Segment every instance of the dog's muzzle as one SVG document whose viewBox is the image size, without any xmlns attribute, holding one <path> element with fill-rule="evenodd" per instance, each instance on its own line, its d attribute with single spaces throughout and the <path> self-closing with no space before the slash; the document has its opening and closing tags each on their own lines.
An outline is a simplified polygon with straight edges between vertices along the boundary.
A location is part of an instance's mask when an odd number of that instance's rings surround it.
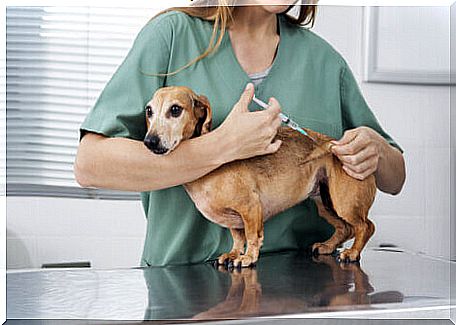
<svg viewBox="0 0 456 325">
<path fill-rule="evenodd" d="M 154 153 L 157 154 L 163 154 L 167 153 L 169 149 L 162 146 L 161 143 L 160 139 L 158 136 L 154 135 L 150 136 L 148 136 L 144 139 L 144 143 L 146 147 Z"/>
</svg>

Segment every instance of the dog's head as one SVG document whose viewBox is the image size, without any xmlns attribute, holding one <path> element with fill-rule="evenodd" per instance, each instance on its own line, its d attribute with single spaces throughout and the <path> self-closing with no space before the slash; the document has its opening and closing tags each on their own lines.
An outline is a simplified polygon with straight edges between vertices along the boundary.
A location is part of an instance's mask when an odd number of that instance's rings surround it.
<svg viewBox="0 0 456 325">
<path fill-rule="evenodd" d="M 196 95 L 190 88 L 179 86 L 161 88 L 156 91 L 152 99 L 146 104 L 145 111 L 147 128 L 147 132 L 143 143 L 155 154 L 167 154 L 177 147 L 181 141 L 202 135 L 210 131 L 212 119 L 212 111 L 208 99 L 202 95 Z"/>
</svg>

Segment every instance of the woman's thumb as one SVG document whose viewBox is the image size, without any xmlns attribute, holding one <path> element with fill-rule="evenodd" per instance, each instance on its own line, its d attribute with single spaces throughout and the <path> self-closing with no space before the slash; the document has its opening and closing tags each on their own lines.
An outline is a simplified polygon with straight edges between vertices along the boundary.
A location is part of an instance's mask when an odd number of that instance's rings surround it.
<svg viewBox="0 0 456 325">
<path fill-rule="evenodd" d="M 247 83 L 246 87 L 241 95 L 239 100 L 236 105 L 236 109 L 243 111 L 248 111 L 248 106 L 251 101 L 252 101 L 254 93 L 254 88 L 252 83 Z"/>
<path fill-rule="evenodd" d="M 341 139 L 331 141 L 333 144 L 338 145 L 344 145 L 349 143 L 355 139 L 357 135 L 356 129 L 352 129 L 350 130 L 345 131 Z"/>
</svg>

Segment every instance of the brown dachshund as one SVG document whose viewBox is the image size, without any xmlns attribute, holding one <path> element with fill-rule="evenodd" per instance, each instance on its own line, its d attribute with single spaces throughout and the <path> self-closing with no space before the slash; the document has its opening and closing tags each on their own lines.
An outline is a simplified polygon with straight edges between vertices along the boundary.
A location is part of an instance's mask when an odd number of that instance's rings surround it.
<svg viewBox="0 0 456 325">
<path fill-rule="evenodd" d="M 308 129 L 305 129 L 316 142 L 301 134 L 287 127 L 280 127 L 276 136 L 282 143 L 279 150 L 275 153 L 227 163 L 197 180 L 183 185 L 201 213 L 208 219 L 224 227 L 229 228 L 233 239 L 233 246 L 231 251 L 220 256 L 218 262 L 230 261 L 235 266 L 248 267 L 257 261 L 264 236 L 264 224 L 268 219 L 308 198 L 312 198 L 316 203 L 319 215 L 327 220 L 336 229 L 331 238 L 322 243 L 315 243 L 312 248 L 316 254 L 331 254 L 342 243 L 354 237 L 353 246 L 340 252 L 340 259 L 344 261 L 358 261 L 363 248 L 375 230 L 374 224 L 368 219 L 368 212 L 374 200 L 376 189 L 375 179 L 372 175 L 362 181 L 352 178 L 343 171 L 341 162 L 330 152 L 332 138 Z M 176 148 L 181 141 L 210 132 L 212 117 L 211 108 L 206 97 L 197 95 L 188 87 L 166 87 L 157 90 L 146 106 L 147 133 L 144 142 L 149 149 L 156 154 L 166 154 Z M 247 241 L 247 251 L 243 250 Z"/>
</svg>

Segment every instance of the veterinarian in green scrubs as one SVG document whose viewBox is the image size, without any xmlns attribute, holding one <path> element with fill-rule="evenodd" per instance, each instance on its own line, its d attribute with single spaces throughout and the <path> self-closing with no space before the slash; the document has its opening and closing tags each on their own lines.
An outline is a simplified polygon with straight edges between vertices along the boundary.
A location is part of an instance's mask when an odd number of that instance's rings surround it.
<svg viewBox="0 0 456 325">
<path fill-rule="evenodd" d="M 165 76 L 153 75 L 176 71 L 204 52 L 209 44 L 213 28 L 213 22 L 174 10 L 153 18 L 140 32 L 126 58 L 107 85 L 81 127 L 81 142 L 75 167 L 76 177 L 81 185 L 117 189 L 140 191 L 147 222 L 147 230 L 141 266 L 196 263 L 214 259 L 232 248 L 229 231 L 205 219 L 199 212 L 181 185 L 191 180 L 185 178 L 186 169 L 194 171 L 210 157 L 224 142 L 214 143 L 215 135 L 207 134 L 204 139 L 194 139 L 186 141 L 195 145 L 183 143 L 167 156 L 155 156 L 142 143 L 146 133 L 145 106 L 159 87 L 178 85 L 190 87 L 195 93 L 207 96 L 212 106 L 213 116 L 212 129 L 217 129 L 224 121 L 242 94 L 247 83 L 255 79 L 255 75 L 248 75 L 237 58 L 227 29 L 217 51 L 176 73 Z M 282 13 L 277 13 L 277 32 L 280 38 L 272 64 L 255 87 L 255 95 L 266 103 L 271 96 L 279 102 L 282 110 L 302 126 L 324 133 L 340 140 L 341 152 L 334 152 L 344 158 L 362 135 L 376 134 L 388 147 L 390 159 L 377 155 L 376 159 L 390 169 L 398 165 L 397 155 L 399 147 L 381 127 L 363 98 L 352 72 L 344 59 L 326 42 L 308 29 L 291 24 Z M 317 241 L 323 241 L 331 236 L 333 229 L 324 219 L 319 217 L 314 202 L 307 200 L 273 218 L 265 224 L 265 238 L 261 253 L 285 250 L 305 249 Z M 167 185 L 165 174 L 173 172 L 167 164 L 175 164 L 175 173 L 183 173 L 179 183 Z M 361 177 L 361 167 L 355 175 L 356 168 L 347 170 L 355 177 Z M 194 155 L 182 156 L 184 151 L 194 150 Z M 258 109 L 255 103 L 250 103 L 250 110 Z M 214 166 L 205 168 L 206 173 L 218 166 Z"/>
</svg>

